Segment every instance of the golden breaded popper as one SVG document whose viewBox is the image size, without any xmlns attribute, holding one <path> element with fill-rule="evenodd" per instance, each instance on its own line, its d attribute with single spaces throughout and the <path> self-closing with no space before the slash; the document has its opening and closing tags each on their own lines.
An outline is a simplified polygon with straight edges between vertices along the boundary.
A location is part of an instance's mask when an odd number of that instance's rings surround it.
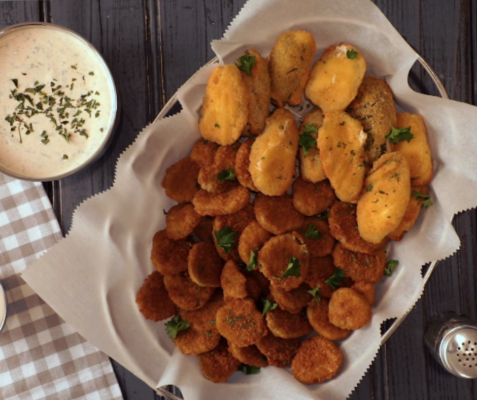
<svg viewBox="0 0 477 400">
<path fill-rule="evenodd" d="M 359 200 L 357 206 L 357 217 L 358 229 L 361 237 L 367 241 L 375 244 L 381 242 L 387 235 L 395 230 L 399 225 L 407 209 L 411 193 L 409 166 L 404 155 L 400 152 L 392 152 L 382 156 L 375 162 L 366 179 L 362 195 Z"/>
<path fill-rule="evenodd" d="M 283 107 L 287 103 L 290 105 L 298 105 L 301 103 L 304 89 L 309 77 L 311 64 L 316 50 L 316 44 L 314 38 L 309 32 L 303 31 L 292 31 L 282 34 L 276 41 L 269 57 L 269 63 L 268 63 L 271 80 L 271 95 L 272 99 L 279 107 Z"/>
<path fill-rule="evenodd" d="M 249 92 L 247 87 L 242 78 L 240 71 L 236 65 L 226 65 L 223 67 L 219 66 L 214 70 L 209 78 L 206 89 L 206 94 L 203 100 L 199 125 L 199 129 L 202 136 L 206 139 L 222 145 L 229 145 L 235 142 L 239 138 L 242 131 L 247 123 L 249 115 Z"/>
<path fill-rule="evenodd" d="M 357 95 L 359 86 L 361 85 L 366 69 L 366 62 L 364 58 L 356 48 L 344 42 L 337 46 L 330 46 L 319 60 L 315 64 L 311 72 L 310 78 L 306 86 L 306 96 L 326 114 L 329 111 L 337 110 L 341 111 L 345 109 Z"/>
<path fill-rule="evenodd" d="M 250 156 L 250 171 L 252 178 L 254 184 L 259 191 L 269 196 L 278 196 L 282 195 L 291 187 L 293 178 L 295 171 L 295 164 L 298 147 L 299 134 L 296 123 L 291 112 L 284 109 L 278 109 L 272 116 L 267 119 L 265 131 L 255 141 L 252 146 Z"/>
<path fill-rule="evenodd" d="M 341 111 L 331 111 L 325 114 L 324 122 L 318 138 L 318 147 L 320 150 L 320 156 L 324 171 L 336 193 L 337 197 L 341 200 L 347 202 L 356 202 L 360 194 L 362 187 L 366 169 L 365 165 L 367 158 L 365 153 L 366 133 L 364 132 L 361 124 L 346 113 Z"/>
</svg>

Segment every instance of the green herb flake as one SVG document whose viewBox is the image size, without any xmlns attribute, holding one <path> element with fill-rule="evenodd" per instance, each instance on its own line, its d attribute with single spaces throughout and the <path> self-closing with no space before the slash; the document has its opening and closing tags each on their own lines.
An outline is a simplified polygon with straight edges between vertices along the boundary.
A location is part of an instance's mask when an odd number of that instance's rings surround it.
<svg viewBox="0 0 477 400">
<path fill-rule="evenodd" d="M 216 239 L 217 239 L 217 246 L 223 249 L 226 254 L 230 253 L 232 250 L 232 246 L 235 242 L 234 237 L 234 231 L 229 227 L 225 227 L 218 231 L 214 230 L 214 234 Z"/>
<path fill-rule="evenodd" d="M 64 154 L 62 158 L 64 160 L 68 159 L 69 158 L 68 155 Z"/>
<path fill-rule="evenodd" d="M 410 132 L 411 127 L 401 128 L 397 128 L 391 125 L 391 130 L 386 134 L 385 138 L 390 140 L 391 144 L 395 144 L 399 142 L 404 141 L 410 142 L 414 137 L 414 135 Z"/>
<path fill-rule="evenodd" d="M 246 375 L 250 375 L 257 374 L 259 373 L 261 368 L 260 367 L 252 366 L 246 364 L 242 364 L 238 367 L 238 371 L 239 371 Z"/>
<path fill-rule="evenodd" d="M 300 266 L 299 260 L 294 256 L 289 259 L 289 261 L 288 266 L 281 276 L 278 278 L 274 277 L 274 279 L 279 279 L 279 280 L 283 279 L 287 277 L 301 277 Z"/>
<path fill-rule="evenodd" d="M 227 170 L 222 170 L 217 176 L 217 180 L 222 181 L 227 181 L 225 180 L 232 181 L 237 180 L 233 170 L 231 169 L 225 169 Z"/>
<path fill-rule="evenodd" d="M 94 72 L 92 71 L 90 72 L 89 73 L 90 76 L 94 76 Z"/>
<path fill-rule="evenodd" d="M 321 300 L 321 299 L 318 295 L 319 290 L 320 292 L 320 287 L 315 287 L 317 288 L 306 291 L 308 293 L 313 296 L 313 298 L 316 302 L 320 302 Z"/>
<path fill-rule="evenodd" d="M 217 123 L 215 123 L 215 127 L 218 128 L 220 128 L 220 125 Z"/>
<path fill-rule="evenodd" d="M 338 289 L 340 287 L 339 283 L 341 283 L 345 277 L 345 273 L 344 272 L 341 268 L 337 267 L 334 272 L 334 273 L 330 278 L 325 281 L 326 284 L 333 287 L 334 289 Z"/>
<path fill-rule="evenodd" d="M 357 58 L 358 54 L 358 52 L 352 49 L 353 50 L 347 50 L 346 54 L 348 59 L 353 60 Z"/>
<path fill-rule="evenodd" d="M 75 70 L 77 70 L 77 64 L 73 65 L 71 65 L 71 68 Z"/>
<path fill-rule="evenodd" d="M 252 76 L 252 72 L 251 70 L 256 60 L 255 61 L 255 56 L 243 55 L 238 59 L 238 63 L 236 63 L 236 65 L 239 69 L 245 73 L 250 76 Z"/>
<path fill-rule="evenodd" d="M 423 200 L 422 205 L 427 208 L 431 207 L 433 204 L 432 200 L 430 195 L 426 195 L 414 190 L 412 192 L 412 197 L 413 197 L 417 199 L 421 199 Z"/>
<path fill-rule="evenodd" d="M 320 232 L 316 227 L 315 225 L 311 224 L 309 224 L 305 234 L 305 238 L 312 239 L 321 239 L 322 236 Z"/>
<path fill-rule="evenodd" d="M 371 192 L 373 188 L 373 185 L 370 185 L 366 187 L 366 192 Z"/>
<path fill-rule="evenodd" d="M 253 271 L 258 264 L 258 263 L 255 252 L 252 249 L 250 253 L 250 258 L 249 262 L 246 267 L 247 271 Z"/>
<path fill-rule="evenodd" d="M 397 260 L 391 260 L 387 262 L 384 274 L 389 277 L 391 276 L 396 266 L 398 265 L 399 261 Z"/>
<path fill-rule="evenodd" d="M 329 215 L 329 211 L 327 210 L 321 213 L 317 214 L 317 216 L 320 220 L 324 220 L 328 219 Z"/>
<path fill-rule="evenodd" d="M 304 153 L 303 154 L 305 158 L 308 155 L 309 151 L 312 147 L 316 146 L 317 141 L 311 134 L 307 133 L 304 133 L 300 135 L 299 144 L 299 146 L 303 148 L 304 149 Z"/>
<path fill-rule="evenodd" d="M 189 328 L 190 324 L 187 322 L 182 320 L 180 316 L 181 315 L 176 315 L 176 316 L 165 324 L 166 328 L 166 331 L 168 335 L 171 339 L 176 339 L 178 333 L 185 330 Z"/>
<path fill-rule="evenodd" d="M 283 130 L 284 128 L 283 124 L 282 126 L 281 124 L 279 127 L 280 130 Z"/>
<path fill-rule="evenodd" d="M 18 83 L 18 79 L 11 79 L 17 89 L 19 88 Z"/>
<path fill-rule="evenodd" d="M 276 309 L 278 305 L 277 303 L 273 303 L 273 304 L 267 299 L 266 298 L 263 302 L 263 309 L 262 314 L 263 316 L 268 312 Z"/>
</svg>

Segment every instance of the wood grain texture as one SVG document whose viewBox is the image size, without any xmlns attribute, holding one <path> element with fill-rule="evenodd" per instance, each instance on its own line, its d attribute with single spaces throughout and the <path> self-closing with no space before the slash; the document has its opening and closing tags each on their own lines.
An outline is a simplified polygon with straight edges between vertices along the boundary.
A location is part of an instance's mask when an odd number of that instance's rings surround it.
<svg viewBox="0 0 477 400">
<path fill-rule="evenodd" d="M 113 73 L 123 104 L 121 122 L 112 145 L 101 159 L 72 177 L 45 185 L 64 232 L 69 230 L 74 209 L 85 199 L 110 187 L 113 181 L 116 159 L 146 124 L 153 120 L 165 103 L 194 72 L 214 56 L 210 47 L 210 40 L 219 39 L 246 0 L 94 0 L 63 0 L 59 1 L 0 1 L 0 28 L 21 22 L 45 20 L 65 26 L 76 31 L 92 42 L 102 53 Z M 477 273 L 473 271 L 477 263 L 477 212 L 473 210 L 456 215 L 454 225 L 462 241 L 461 250 L 450 259 L 440 262 L 429 282 L 423 296 L 402 325 L 380 350 L 374 362 L 350 398 L 400 400 L 477 399 L 477 390 L 474 381 L 457 378 L 443 371 L 424 347 L 423 334 L 430 318 L 437 313 L 452 310 L 466 314 L 477 320 Z M 375 0 L 376 4 L 405 38 L 430 64 L 444 83 L 452 99 L 477 104 L 477 0 Z M 114 361 L 113 366 L 126 400 L 160 399 L 152 390 Z M 408 80 L 414 89 L 427 94 L 437 94 L 435 86 L 422 68 L 415 65 Z"/>
</svg>

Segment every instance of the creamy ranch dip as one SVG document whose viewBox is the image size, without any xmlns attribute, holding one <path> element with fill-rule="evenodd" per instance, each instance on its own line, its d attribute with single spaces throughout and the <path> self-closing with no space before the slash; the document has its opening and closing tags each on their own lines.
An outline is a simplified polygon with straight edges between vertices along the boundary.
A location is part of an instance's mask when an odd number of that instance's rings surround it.
<svg viewBox="0 0 477 400">
<path fill-rule="evenodd" d="M 0 35 L 0 168 L 17 176 L 43 180 L 65 174 L 76 169 L 91 158 L 102 145 L 115 118 L 116 100 L 114 85 L 107 68 L 100 56 L 86 43 L 73 34 L 58 27 L 39 25 L 19 27 Z"/>
</svg>

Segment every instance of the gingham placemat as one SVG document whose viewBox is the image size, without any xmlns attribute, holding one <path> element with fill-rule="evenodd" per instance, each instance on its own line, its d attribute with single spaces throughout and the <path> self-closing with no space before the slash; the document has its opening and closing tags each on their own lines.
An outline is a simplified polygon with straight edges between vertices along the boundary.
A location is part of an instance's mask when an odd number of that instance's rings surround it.
<svg viewBox="0 0 477 400">
<path fill-rule="evenodd" d="M 25 270 L 27 265 L 62 237 L 60 229 L 48 199 L 45 194 L 42 184 L 17 180 L 0 174 L 0 280 L 5 288 L 8 302 L 8 317 L 5 328 L 0 334 L 0 400 L 21 400 L 40 399 L 57 400 L 78 399 L 123 399 L 108 357 L 76 333 L 45 303 L 39 298 L 21 278 L 20 273 Z"/>
</svg>

